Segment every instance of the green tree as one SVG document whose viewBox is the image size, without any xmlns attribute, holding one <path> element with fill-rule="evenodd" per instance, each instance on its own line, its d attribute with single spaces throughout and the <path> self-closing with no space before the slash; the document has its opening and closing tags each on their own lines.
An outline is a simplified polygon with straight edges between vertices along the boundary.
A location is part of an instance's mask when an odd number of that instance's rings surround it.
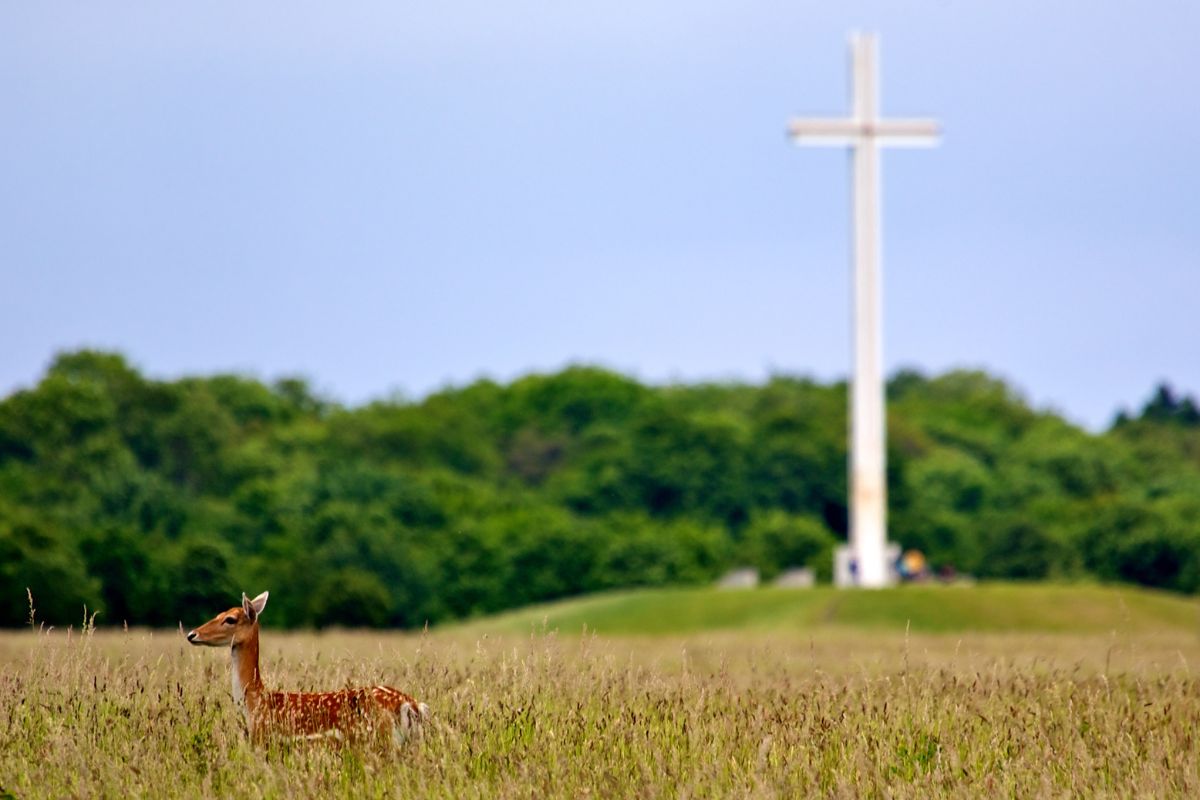
<svg viewBox="0 0 1200 800">
<path fill-rule="evenodd" d="M 1070 570 L 1070 559 L 1067 545 L 1035 522 L 1018 517 L 996 519 L 982 526 L 983 540 L 982 552 L 977 571 L 980 576 L 1024 580 L 1034 580 L 1063 575 Z"/>
<path fill-rule="evenodd" d="M 53 625 L 76 623 L 83 618 L 85 604 L 91 612 L 103 612 L 98 581 L 87 573 L 85 563 L 76 548 L 70 532 L 55 528 L 25 513 L 0 507 L 0 626 L 18 626 L 26 623 L 29 616 L 28 590 L 32 594 L 38 620 Z"/>
<path fill-rule="evenodd" d="M 758 568 L 763 578 L 769 581 L 785 569 L 795 567 L 810 567 L 815 569 L 820 577 L 827 579 L 831 576 L 833 555 L 837 540 L 825 525 L 815 517 L 794 515 L 777 510 L 756 513 L 744 530 L 737 549 L 742 561 Z"/>
<path fill-rule="evenodd" d="M 381 627 L 389 622 L 392 600 L 388 589 L 376 575 L 360 569 L 342 568 L 319 577 L 313 597 L 313 623 L 319 627 Z"/>
<path fill-rule="evenodd" d="M 738 562 L 754 562 L 767 575 L 794 563 L 828 568 L 830 543 L 846 533 L 846 385 L 776 375 L 762 385 L 735 383 L 651 386 L 599 368 L 576 366 L 503 384 L 484 379 L 412 401 L 400 397 L 347 409 L 318 398 L 301 378 L 267 384 L 238 374 L 151 381 L 119 354 L 82 350 L 58 355 L 37 385 L 0 399 L 0 599 L 0 624 L 20 624 L 27 614 L 24 586 L 30 586 L 46 621 L 73 622 L 86 603 L 113 624 L 192 624 L 250 592 L 272 589 L 271 625 L 357 624 L 415 626 L 603 588 L 707 582 Z M 1091 575 L 1190 592 L 1200 590 L 1200 440 L 1195 402 L 1163 384 L 1141 410 L 1101 435 L 1082 430 L 1052 412 L 1035 411 L 1006 383 L 979 372 L 956 371 L 933 377 L 905 370 L 888 381 L 888 485 L 891 537 L 924 552 L 932 563 L 1000 579 Z"/>
<path fill-rule="evenodd" d="M 730 563 L 732 544 L 727 533 L 719 527 L 682 519 L 668 521 L 654 520 L 639 513 L 614 515 L 603 521 L 608 530 L 597 563 L 597 582 L 600 587 L 654 586 L 704 583 L 715 579 Z"/>
</svg>

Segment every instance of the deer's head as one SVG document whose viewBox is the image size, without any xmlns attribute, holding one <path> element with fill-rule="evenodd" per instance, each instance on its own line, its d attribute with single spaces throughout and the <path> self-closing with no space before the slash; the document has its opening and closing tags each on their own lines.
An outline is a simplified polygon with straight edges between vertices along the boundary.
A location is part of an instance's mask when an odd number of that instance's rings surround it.
<svg viewBox="0 0 1200 800">
<path fill-rule="evenodd" d="M 267 604 L 269 592 L 264 592 L 252 600 L 243 593 L 241 606 L 232 608 L 219 614 L 208 622 L 189 632 L 186 637 L 191 644 L 196 645 L 231 647 L 239 645 L 253 635 L 257 629 L 259 616 Z"/>
</svg>

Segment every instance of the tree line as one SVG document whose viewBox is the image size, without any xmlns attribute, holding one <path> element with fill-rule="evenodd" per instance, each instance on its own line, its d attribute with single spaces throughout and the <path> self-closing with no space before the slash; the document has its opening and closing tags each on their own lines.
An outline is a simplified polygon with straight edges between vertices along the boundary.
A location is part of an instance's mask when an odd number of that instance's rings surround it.
<svg viewBox="0 0 1200 800">
<path fill-rule="evenodd" d="M 0 626 L 27 624 L 31 591 L 38 620 L 60 625 L 81 619 L 85 604 L 103 625 L 191 625 L 246 591 L 272 590 L 272 623 L 290 626 L 419 626 L 601 589 L 708 582 L 734 565 L 756 565 L 767 578 L 790 565 L 810 565 L 827 578 L 833 549 L 846 536 L 846 385 L 779 375 L 760 385 L 729 383 L 651 386 L 600 368 L 576 366 L 503 384 L 483 379 L 414 401 L 388 400 L 350 409 L 325 400 L 300 378 L 267 383 L 235 374 L 153 381 L 117 354 L 84 350 L 58 355 L 37 385 L 0 400 Z M 958 371 L 931 377 L 906 370 L 888 382 L 888 481 L 891 539 L 923 552 L 932 565 L 988 578 L 1121 580 L 1190 593 L 1200 589 L 1200 415 L 1195 401 L 1161 385 L 1140 412 L 1122 412 L 1106 432 L 1090 434 L 1050 412 L 1035 410 L 1004 382 L 980 372 Z"/>
</svg>

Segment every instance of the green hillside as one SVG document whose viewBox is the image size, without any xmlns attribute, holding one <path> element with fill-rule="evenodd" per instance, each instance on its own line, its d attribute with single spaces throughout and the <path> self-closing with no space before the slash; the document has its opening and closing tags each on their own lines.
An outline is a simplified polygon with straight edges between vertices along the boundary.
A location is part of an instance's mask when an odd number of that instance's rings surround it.
<svg viewBox="0 0 1200 800">
<path fill-rule="evenodd" d="M 680 634 L 733 629 L 775 631 L 845 628 L 902 630 L 909 625 L 914 632 L 1055 632 L 1092 633 L 1109 631 L 1168 632 L 1200 632 L 1200 604 L 1192 599 L 1141 588 L 1118 586 L 989 583 L 973 586 L 913 586 L 870 592 L 848 592 L 825 587 L 804 591 L 773 589 L 738 591 L 712 589 L 658 589 L 609 593 L 535 606 L 468 623 L 461 628 L 481 632 L 526 632 L 545 629 L 563 633 L 596 632 L 603 634 Z"/>
<path fill-rule="evenodd" d="M 301 378 L 271 383 L 230 374 L 157 380 L 116 354 L 84 350 L 57 356 L 37 385 L 0 398 L 0 627 L 26 626 L 33 596 L 37 621 L 63 626 L 77 621 L 85 604 L 101 625 L 166 626 L 207 618 L 242 594 L 272 590 L 271 625 L 283 627 L 422 628 L 562 599 L 643 587 L 704 587 L 737 566 L 755 567 L 768 580 L 785 568 L 807 566 L 828 581 L 834 550 L 847 536 L 846 385 L 777 374 L 763 383 L 647 384 L 601 368 L 579 366 L 502 383 L 483 379 L 411 401 L 398 397 L 349 408 L 321 397 Z M 1014 388 L 982 372 L 958 371 L 930 377 L 902 370 L 888 380 L 888 533 L 892 542 L 923 553 L 933 573 L 971 574 L 983 581 L 1122 582 L 1200 596 L 1200 402 L 1162 386 L 1138 413 L 1125 413 L 1107 432 L 1091 433 L 1048 411 L 1031 407 Z M 661 624 L 771 616 L 816 618 L 909 616 L 921 595 L 866 600 L 815 596 L 723 600 L 694 611 L 686 600 Z"/>
</svg>

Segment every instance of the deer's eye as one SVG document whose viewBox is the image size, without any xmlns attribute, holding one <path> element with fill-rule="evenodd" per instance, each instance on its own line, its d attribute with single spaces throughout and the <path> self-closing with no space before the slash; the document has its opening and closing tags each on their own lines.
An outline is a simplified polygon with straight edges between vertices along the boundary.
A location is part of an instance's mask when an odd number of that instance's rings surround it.
<svg viewBox="0 0 1200 800">
<path fill-rule="evenodd" d="M 224 619 L 224 624 L 231 625 L 236 624 L 237 620 L 235 616 L 229 616 Z"/>
</svg>

